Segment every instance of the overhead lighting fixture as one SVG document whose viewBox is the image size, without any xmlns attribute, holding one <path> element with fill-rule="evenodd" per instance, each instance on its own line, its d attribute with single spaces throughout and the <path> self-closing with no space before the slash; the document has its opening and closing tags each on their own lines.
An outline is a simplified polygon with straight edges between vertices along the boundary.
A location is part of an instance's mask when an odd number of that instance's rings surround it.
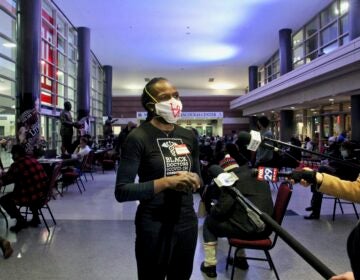
<svg viewBox="0 0 360 280">
<path fill-rule="evenodd" d="M 271 113 L 275 113 L 275 111 L 271 111 Z"/>
<path fill-rule="evenodd" d="M 225 90 L 234 89 L 236 86 L 234 84 L 226 83 L 215 83 L 210 86 L 211 89 L 218 90 Z"/>
<path fill-rule="evenodd" d="M 16 46 L 16 44 L 15 43 L 8 42 L 1 44 L 5 47 L 10 48 L 15 48 Z"/>
<path fill-rule="evenodd" d="M 209 81 L 210 82 L 214 82 L 214 78 L 209 78 L 208 82 Z"/>
<path fill-rule="evenodd" d="M 315 109 L 311 108 L 310 111 L 315 111 Z"/>
<path fill-rule="evenodd" d="M 296 108 L 292 106 L 292 107 L 289 108 L 292 110 L 294 110 Z"/>
</svg>

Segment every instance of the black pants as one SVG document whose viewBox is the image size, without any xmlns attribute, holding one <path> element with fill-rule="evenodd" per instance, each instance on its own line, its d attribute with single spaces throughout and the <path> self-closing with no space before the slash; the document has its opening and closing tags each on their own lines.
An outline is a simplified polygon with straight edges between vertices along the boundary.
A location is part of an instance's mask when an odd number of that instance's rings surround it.
<svg viewBox="0 0 360 280">
<path fill-rule="evenodd" d="M 135 250 L 137 262 L 138 276 L 138 280 L 164 280 L 165 278 L 168 280 L 186 280 L 190 279 L 192 273 L 194 256 L 196 247 L 198 229 L 196 225 L 187 230 L 181 231 L 177 231 L 170 227 L 163 226 L 160 230 L 151 230 L 151 225 L 149 225 L 149 230 L 137 229 L 137 234 L 136 239 Z"/>
<path fill-rule="evenodd" d="M 15 201 L 13 193 L 8 193 L 0 198 L 0 204 L 3 209 L 8 213 L 10 217 L 14 219 L 21 220 L 22 216 L 19 209 L 18 210 L 17 205 Z M 35 204 L 29 205 L 29 207 L 33 215 L 33 218 L 38 218 L 38 211 L 39 207 L 38 203 L 33 203 Z"/>
<path fill-rule="evenodd" d="M 313 195 L 311 201 L 311 205 L 313 214 L 319 216 L 321 211 L 321 207 L 323 198 L 323 193 L 317 191 L 316 187 L 315 186 L 311 186 L 311 190 L 313 193 Z M 325 173 L 329 174 L 334 175 L 336 171 L 334 168 L 327 166 L 320 166 L 318 170 L 318 172 Z"/>
<path fill-rule="evenodd" d="M 61 137 L 62 141 L 62 145 L 69 154 L 72 154 L 73 150 L 72 152 L 72 135 L 64 135 L 62 136 Z"/>
</svg>

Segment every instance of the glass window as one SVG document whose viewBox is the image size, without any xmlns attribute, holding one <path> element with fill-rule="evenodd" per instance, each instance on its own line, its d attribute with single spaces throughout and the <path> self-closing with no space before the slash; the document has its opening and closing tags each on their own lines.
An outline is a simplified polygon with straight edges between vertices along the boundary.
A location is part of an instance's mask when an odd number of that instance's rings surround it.
<svg viewBox="0 0 360 280">
<path fill-rule="evenodd" d="M 16 27 L 15 20 L 3 11 L 0 8 L 0 32 L 14 41 L 16 41 L 16 32 L 15 25 Z"/>
<path fill-rule="evenodd" d="M 302 59 L 300 60 L 298 60 L 294 65 L 294 69 L 295 69 L 300 66 L 304 64 L 304 60 Z"/>
<path fill-rule="evenodd" d="M 75 91 L 72 89 L 68 88 L 67 93 L 67 99 L 72 100 L 76 99 L 75 98 Z"/>
<path fill-rule="evenodd" d="M 15 80 L 15 63 L 2 58 L 1 56 L 0 59 L 0 74 L 11 79 Z"/>
<path fill-rule="evenodd" d="M 70 30 L 69 28 L 68 41 L 69 43 L 75 46 L 76 46 L 77 42 L 76 38 L 77 34 L 75 29 L 71 28 Z"/>
<path fill-rule="evenodd" d="M 339 10 L 337 6 L 337 1 L 335 1 L 335 2 L 322 12 L 320 17 L 321 19 L 321 25 L 322 27 L 328 24 L 336 19 L 339 14 Z"/>
<path fill-rule="evenodd" d="M 301 30 L 293 36 L 293 47 L 295 47 L 302 43 L 304 39 L 303 32 L 303 30 Z"/>
<path fill-rule="evenodd" d="M 347 33 L 349 30 L 349 19 L 348 15 L 345 16 L 340 19 L 340 32 L 338 33 L 342 34 Z"/>
<path fill-rule="evenodd" d="M 310 23 L 305 26 L 305 32 L 306 38 L 309 38 L 310 37 L 317 32 L 318 28 L 317 24 L 317 20 L 315 18 L 314 20 L 310 22 Z"/>
<path fill-rule="evenodd" d="M 68 86 L 74 89 L 75 89 L 75 79 L 73 77 L 69 76 L 68 77 Z"/>
<path fill-rule="evenodd" d="M 76 76 L 76 64 L 70 61 L 68 61 L 68 73 L 73 76 Z"/>
<path fill-rule="evenodd" d="M 1 37 L 0 38 L 0 53 L 14 60 L 15 60 L 16 56 L 16 43 L 9 41 Z"/>
<path fill-rule="evenodd" d="M 313 36 L 313 37 L 307 40 L 306 43 L 306 54 L 309 54 L 318 49 L 317 36 Z"/>
<path fill-rule="evenodd" d="M 70 45 L 69 44 L 68 53 L 69 58 L 75 61 L 77 60 L 76 51 L 76 49 Z"/>
<path fill-rule="evenodd" d="M 61 17 L 57 16 L 57 24 L 56 22 L 57 27 L 57 31 L 62 34 L 63 34 L 64 36 L 65 32 L 66 27 L 65 22 Z"/>
<path fill-rule="evenodd" d="M 341 46 L 342 45 L 343 45 L 349 42 L 350 41 L 349 36 L 350 35 L 345 35 L 347 36 L 342 37 L 339 42 Z"/>
<path fill-rule="evenodd" d="M 11 96 L 11 97 L 15 98 L 15 83 L 16 82 L 12 81 L 2 78 L 0 78 L 0 94 L 3 95 Z"/>
<path fill-rule="evenodd" d="M 54 20 L 52 16 L 53 12 L 51 7 L 47 1 L 43 0 L 42 3 L 42 17 L 46 19 L 49 23 L 54 24 Z"/>
<path fill-rule="evenodd" d="M 16 0 L 9 0 L 5 1 L 0 1 L 1 2 L 0 6 L 1 6 L 6 10 L 12 14 L 15 15 L 16 13 Z"/>
<path fill-rule="evenodd" d="M 303 58 L 304 54 L 304 46 L 302 45 L 294 49 L 293 54 L 293 62 L 295 63 Z"/>
<path fill-rule="evenodd" d="M 338 44 L 339 43 L 335 42 L 331 44 L 323 48 L 322 47 L 322 52 L 325 54 L 327 54 L 331 52 L 337 48 L 338 48 Z"/>
<path fill-rule="evenodd" d="M 334 23 L 325 29 L 321 32 L 321 39 L 322 45 L 325 45 L 330 42 L 337 39 L 338 35 L 337 31 L 337 22 Z"/>
<path fill-rule="evenodd" d="M 64 38 L 60 35 L 58 33 L 58 44 L 57 46 L 58 50 L 64 53 L 65 53 L 65 42 Z"/>
<path fill-rule="evenodd" d="M 349 0 L 340 0 L 340 15 L 343 15 L 348 12 L 349 8 Z"/>
<path fill-rule="evenodd" d="M 57 70 L 56 74 L 57 80 L 57 81 L 63 84 L 65 83 L 65 79 L 64 75 L 65 76 L 64 72 L 58 69 Z"/>
<path fill-rule="evenodd" d="M 64 95 L 64 86 L 61 84 L 57 84 L 57 92 L 58 96 L 63 97 L 64 97 L 65 93 Z"/>
<path fill-rule="evenodd" d="M 57 52 L 58 56 L 58 61 L 57 65 L 60 69 L 64 70 L 65 66 L 65 56 L 59 52 Z"/>
</svg>

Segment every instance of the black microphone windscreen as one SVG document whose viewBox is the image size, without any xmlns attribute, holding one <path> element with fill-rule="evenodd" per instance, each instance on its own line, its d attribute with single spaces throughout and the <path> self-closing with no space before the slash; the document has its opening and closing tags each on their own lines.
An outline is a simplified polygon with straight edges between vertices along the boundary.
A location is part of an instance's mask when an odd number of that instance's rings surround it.
<svg viewBox="0 0 360 280">
<path fill-rule="evenodd" d="M 249 144 L 251 139 L 251 137 L 250 133 L 249 133 L 245 131 L 240 131 L 238 135 L 237 145 L 238 144 L 240 146 L 244 146 Z"/>
<path fill-rule="evenodd" d="M 227 173 L 218 165 L 211 165 L 208 170 L 209 173 L 212 178 L 216 178 L 219 174 L 223 173 Z"/>
</svg>

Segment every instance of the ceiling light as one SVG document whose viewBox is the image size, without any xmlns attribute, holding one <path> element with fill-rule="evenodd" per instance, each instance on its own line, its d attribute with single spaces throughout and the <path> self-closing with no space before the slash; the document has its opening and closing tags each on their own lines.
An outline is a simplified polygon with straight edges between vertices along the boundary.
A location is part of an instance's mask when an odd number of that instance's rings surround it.
<svg viewBox="0 0 360 280">
<path fill-rule="evenodd" d="M 5 47 L 10 48 L 15 48 L 16 46 L 16 44 L 15 43 L 8 42 L 1 44 Z"/>
<path fill-rule="evenodd" d="M 197 61 L 217 61 L 222 60 L 229 59 L 235 56 L 239 51 L 238 47 L 234 47 L 229 45 L 219 44 L 207 44 L 209 45 L 198 46 L 192 47 L 194 48 L 189 49 L 189 53 L 186 54 L 186 55 L 188 59 L 196 62 Z"/>
<path fill-rule="evenodd" d="M 332 98 L 329 99 L 330 102 L 334 102 L 334 99 Z"/>
<path fill-rule="evenodd" d="M 296 108 L 292 106 L 292 107 L 289 108 L 292 110 L 294 110 Z"/>
<path fill-rule="evenodd" d="M 271 113 L 275 113 L 275 111 L 271 111 Z"/>
<path fill-rule="evenodd" d="M 217 84 L 213 84 L 209 87 L 212 89 L 219 90 L 227 90 L 236 88 L 237 87 L 233 84 L 227 83 L 215 83 Z"/>
<path fill-rule="evenodd" d="M 310 111 L 315 111 L 315 109 L 311 108 Z"/>
</svg>

